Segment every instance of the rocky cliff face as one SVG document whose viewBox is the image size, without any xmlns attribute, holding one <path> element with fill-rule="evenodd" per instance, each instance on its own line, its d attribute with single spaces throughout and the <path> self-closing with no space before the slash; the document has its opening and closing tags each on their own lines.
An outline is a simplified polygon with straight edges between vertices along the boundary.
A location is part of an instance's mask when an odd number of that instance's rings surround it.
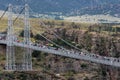
<svg viewBox="0 0 120 80">
<path fill-rule="evenodd" d="M 100 33 L 94 32 L 89 32 L 85 30 L 72 29 L 66 28 L 68 29 L 64 28 L 56 28 L 58 29 L 54 29 L 49 33 L 52 33 L 47 35 L 48 38 L 50 36 L 48 35 L 53 36 L 54 36 L 53 33 L 53 31 L 56 33 L 58 35 L 64 39 L 67 40 L 73 41 L 77 43 L 77 46 L 84 49 L 97 54 L 105 56 L 120 57 L 120 44 L 119 39 L 111 37 L 112 36 L 107 35 L 103 34 L 105 35 L 101 35 Z M 119 76 L 119 74 L 120 74 L 118 69 L 116 68 L 111 67 L 103 65 L 100 66 L 102 67 L 98 67 L 102 70 L 101 71 L 100 75 L 105 77 L 101 78 L 104 79 L 106 76 L 106 80 L 108 77 L 108 80 L 118 80 Z M 61 62 L 61 65 L 68 66 L 66 65 L 72 66 L 72 69 L 73 67 L 75 71 L 79 71 L 81 67 L 79 66 L 76 67 L 75 65 L 79 65 L 81 64 L 77 61 L 74 62 L 73 61 L 71 65 L 67 64 L 64 64 L 64 62 Z M 67 68 L 68 70 L 67 66 L 65 69 L 65 67 L 62 69 L 60 70 L 63 71 L 61 70 L 65 71 L 66 69 Z M 57 39 L 53 37 L 52 37 L 51 39 Z M 58 67 L 59 69 L 60 64 Z"/>
<path fill-rule="evenodd" d="M 77 80 L 82 79 L 86 76 L 91 80 L 99 78 L 101 78 L 101 80 L 118 80 L 120 73 L 118 69 L 116 68 L 107 66 L 84 61 L 72 59 L 69 58 L 52 55 L 45 56 L 44 59 L 42 54 L 39 56 L 35 57 L 37 61 L 38 62 L 33 61 L 34 66 L 36 69 L 36 66 L 41 69 L 41 66 L 46 65 L 42 68 L 44 68 L 50 72 L 53 73 L 64 73 L 68 72 L 67 75 L 72 76 Z M 101 35 L 100 33 L 94 32 L 90 32 L 86 30 L 75 29 L 67 28 L 56 28 L 52 29 L 51 27 L 51 31 L 48 31 L 44 33 L 44 35 L 53 40 L 57 40 L 57 38 L 53 35 L 53 31 L 58 35 L 64 39 L 70 41 L 75 42 L 77 47 L 87 50 L 91 52 L 105 56 L 109 56 L 120 57 L 119 52 L 120 54 L 120 44 L 119 40 L 115 38 L 111 38 L 111 36 L 105 35 Z M 0 49 L 3 53 L 0 54 L 6 53 L 5 52 L 5 45 L 3 48 L 3 45 Z M 40 75 L 36 75 L 36 79 L 44 79 L 40 77 L 42 76 Z M 52 77 L 50 74 L 49 77 L 50 79 L 54 79 Z M 28 75 L 30 74 L 26 74 L 26 76 L 24 77 L 28 78 L 27 75 L 30 76 Z M 76 76 L 72 74 L 79 74 L 79 75 L 77 76 Z M 79 73 L 84 74 L 82 75 L 81 76 Z M 34 76 L 32 76 L 30 77 L 34 78 Z M 11 74 L 9 77 L 12 75 L 13 76 L 15 76 Z M 31 72 L 30 75 L 32 75 Z M 3 75 L 6 76 L 6 75 L 7 74 Z M 16 75 L 19 76 L 19 75 L 20 74 Z M 49 76 L 47 75 L 46 75 L 47 77 Z M 21 77 L 22 73 L 20 76 Z M 62 74 L 65 75 L 67 74 Z M 43 58 L 43 60 L 41 59 Z"/>
</svg>

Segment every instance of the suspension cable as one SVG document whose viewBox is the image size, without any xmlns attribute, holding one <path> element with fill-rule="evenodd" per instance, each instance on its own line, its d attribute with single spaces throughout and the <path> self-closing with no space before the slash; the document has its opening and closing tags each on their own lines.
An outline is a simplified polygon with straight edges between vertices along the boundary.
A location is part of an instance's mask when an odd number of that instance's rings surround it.
<svg viewBox="0 0 120 80">
<path fill-rule="evenodd" d="M 54 42 L 43 35 L 42 34 L 38 34 L 41 36 L 49 42 L 60 48 L 64 50 L 67 50 L 63 47 L 62 47 Z M 29 5 L 30 10 L 34 13 L 33 11 L 30 7 Z M 37 29 L 34 27 L 35 30 L 39 30 Z"/>
<path fill-rule="evenodd" d="M 59 36 L 54 32 L 53 31 L 54 36 L 56 36 L 57 37 L 68 45 L 76 49 L 77 50 L 81 51 L 81 49 L 80 49 L 66 41 Z M 46 29 L 50 31 L 47 27 L 43 22 L 43 21 L 40 22 L 44 25 L 42 26 L 45 26 Z M 33 12 L 33 11 L 30 7 L 30 9 L 34 14 L 36 12 Z"/>
<path fill-rule="evenodd" d="M 49 29 L 48 28 L 43 22 L 40 22 L 44 25 L 42 26 L 45 26 L 46 29 L 53 32 L 54 35 L 58 38 L 64 42 L 68 45 L 80 51 L 82 50 L 80 49 L 66 41 L 66 40 L 63 39 L 59 36 L 53 31 Z"/>
<path fill-rule="evenodd" d="M 15 24 L 15 23 L 21 14 L 25 8 L 25 6 L 19 13 L 17 17 L 14 19 L 13 24 Z"/>
<path fill-rule="evenodd" d="M 53 44 L 62 49 L 67 50 L 54 42 L 43 35 L 42 34 L 38 34 L 48 41 Z M 35 28 L 33 28 L 36 30 L 39 30 Z"/>
<path fill-rule="evenodd" d="M 8 9 L 8 7 L 7 7 L 1 16 L 0 19 L 1 20 L 6 13 Z"/>
</svg>

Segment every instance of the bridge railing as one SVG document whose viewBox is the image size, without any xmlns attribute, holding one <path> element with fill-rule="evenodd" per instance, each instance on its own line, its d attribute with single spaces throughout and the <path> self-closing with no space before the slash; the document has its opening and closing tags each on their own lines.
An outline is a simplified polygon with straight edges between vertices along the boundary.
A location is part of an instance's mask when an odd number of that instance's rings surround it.
<svg viewBox="0 0 120 80">
<path fill-rule="evenodd" d="M 31 43 L 30 45 L 26 45 L 22 42 L 17 42 L 15 41 L 12 43 L 16 46 L 25 47 L 26 48 L 30 48 L 34 50 L 42 51 L 48 53 L 59 55 L 73 58 L 77 59 L 86 60 L 98 63 L 109 65 L 113 66 L 120 67 L 120 59 L 119 58 L 115 58 L 111 57 L 101 56 L 97 54 L 83 52 L 79 52 L 77 51 L 64 49 L 56 48 L 48 46 L 37 44 L 36 45 Z M 6 40 L 0 40 L 0 43 L 2 43 L 6 44 Z"/>
</svg>

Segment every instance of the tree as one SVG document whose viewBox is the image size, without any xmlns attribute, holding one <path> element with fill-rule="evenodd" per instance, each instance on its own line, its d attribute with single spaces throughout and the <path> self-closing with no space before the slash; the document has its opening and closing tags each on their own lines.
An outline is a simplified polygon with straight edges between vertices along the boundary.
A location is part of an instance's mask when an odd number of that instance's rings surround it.
<svg viewBox="0 0 120 80">
<path fill-rule="evenodd" d="M 98 33 L 100 33 L 102 28 L 103 27 L 99 26 L 98 31 Z"/>
<path fill-rule="evenodd" d="M 64 22 L 61 22 L 61 26 L 64 26 L 65 25 Z"/>
<path fill-rule="evenodd" d="M 92 30 L 92 26 L 89 26 L 88 29 L 89 32 L 93 31 Z"/>
<path fill-rule="evenodd" d="M 73 28 L 79 28 L 79 26 L 73 22 L 71 24 L 72 29 Z"/>
<path fill-rule="evenodd" d="M 84 35 L 83 39 L 83 43 L 84 47 L 86 50 L 91 51 L 92 43 L 92 37 L 87 31 Z"/>
<path fill-rule="evenodd" d="M 87 77 L 85 77 L 84 80 L 89 80 L 89 78 Z"/>
<path fill-rule="evenodd" d="M 41 34 L 37 34 L 33 37 L 37 40 L 41 40 L 44 41 L 47 40 L 40 35 Z"/>
<path fill-rule="evenodd" d="M 24 37 L 24 31 L 23 29 L 19 35 L 20 37 Z M 33 33 L 30 29 L 30 37 L 34 37 Z"/>
<path fill-rule="evenodd" d="M 36 57 L 36 58 L 40 56 L 40 52 L 38 51 L 33 51 L 32 56 L 32 57 Z"/>
<path fill-rule="evenodd" d="M 76 80 L 72 77 L 71 77 L 69 78 L 67 79 L 69 80 Z"/>
</svg>

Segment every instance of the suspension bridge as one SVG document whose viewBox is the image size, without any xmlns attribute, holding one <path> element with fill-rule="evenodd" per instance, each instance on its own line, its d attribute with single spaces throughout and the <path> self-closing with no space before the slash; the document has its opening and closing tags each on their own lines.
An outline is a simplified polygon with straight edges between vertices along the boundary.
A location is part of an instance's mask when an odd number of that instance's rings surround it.
<svg viewBox="0 0 120 80">
<path fill-rule="evenodd" d="M 13 25 L 17 18 L 18 18 L 17 16 L 13 22 L 13 16 L 12 18 L 13 13 L 12 11 L 13 7 L 10 3 L 8 7 L 5 11 L 1 17 L 0 20 L 2 19 L 5 14 L 7 10 L 9 14 L 8 15 L 8 21 L 7 34 L 0 34 L 0 44 L 5 44 L 6 46 L 6 63 L 5 68 L 6 70 L 15 71 L 31 71 L 32 69 L 32 58 L 31 54 L 32 54 L 31 50 L 35 50 L 44 52 L 57 55 L 62 56 L 68 57 L 71 58 L 83 60 L 90 61 L 95 63 L 102 64 L 110 66 L 117 67 L 119 68 L 120 66 L 120 58 L 118 58 L 102 56 L 92 53 L 86 52 L 81 51 L 83 50 L 69 50 L 62 47 L 56 44 L 42 35 L 41 36 L 48 40 L 50 42 L 51 42 L 59 47 L 59 48 L 56 49 L 56 48 L 40 44 L 34 43 L 31 42 L 30 37 L 30 30 L 29 13 L 29 7 L 26 3 L 25 6 L 22 10 L 23 11 L 24 9 L 24 38 L 23 42 L 18 42 L 15 38 L 14 34 L 14 30 Z M 16 58 L 15 53 L 16 55 L 14 48 L 16 46 L 24 48 L 24 53 L 23 57 L 21 61 L 23 62 L 20 63 L 16 63 Z M 66 43 L 75 48 L 76 48 L 76 47 L 68 43 Z M 62 40 L 64 41 L 63 38 Z M 4 36 L 5 35 L 7 36 Z M 35 44 L 37 45 L 34 45 Z"/>
</svg>

